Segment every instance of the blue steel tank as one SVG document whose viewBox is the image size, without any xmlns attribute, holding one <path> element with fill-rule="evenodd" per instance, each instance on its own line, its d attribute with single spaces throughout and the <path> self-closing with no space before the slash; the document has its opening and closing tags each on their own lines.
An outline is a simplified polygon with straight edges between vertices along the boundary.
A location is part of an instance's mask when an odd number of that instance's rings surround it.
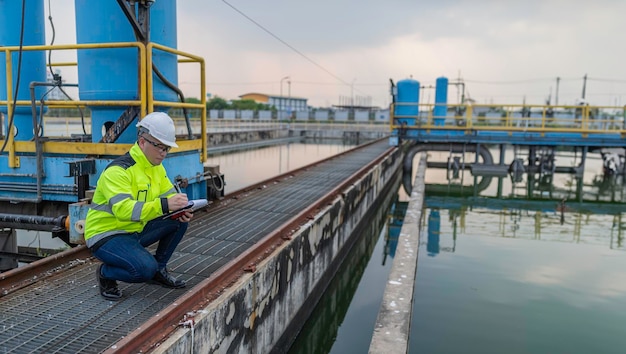
<svg viewBox="0 0 626 354">
<path fill-rule="evenodd" d="M 79 95 L 81 100 L 139 100 L 139 57 L 137 48 L 113 48 L 111 49 L 100 49 L 78 50 Z M 91 43 L 137 42 L 133 30 L 117 1 L 75 0 L 77 44 Z M 160 0 L 153 3 L 150 9 L 150 41 L 173 48 L 177 48 L 176 15 L 176 0 Z M 101 140 L 104 130 L 104 126 L 116 121 L 127 107 L 115 106 L 93 106 L 92 111 L 92 141 L 97 142 Z M 177 56 L 157 50 L 153 54 L 153 63 L 166 79 L 176 86 L 178 85 Z M 177 97 L 176 93 L 170 89 L 153 73 L 153 91 L 155 100 L 166 101 L 174 101 Z M 116 140 L 121 143 L 132 143 L 136 138 L 136 131 L 132 123 L 132 129 L 128 129 Z"/>
<path fill-rule="evenodd" d="M 14 91 L 19 75 L 19 87 L 16 99 L 30 101 L 29 83 L 34 82 L 46 82 L 46 76 L 45 51 L 22 51 L 21 68 L 18 68 L 18 52 L 11 53 L 12 67 L 11 75 L 12 79 L 11 86 Z M 22 1 L 8 0 L 0 0 L 0 46 L 19 46 L 20 42 L 22 14 Z M 44 45 L 45 39 L 44 0 L 28 0 L 26 4 L 24 20 L 24 27 L 23 46 Z M 15 133 L 15 140 L 30 140 L 34 137 L 31 106 L 20 106 L 15 109 L 13 124 Z M 0 55 L 0 100 L 7 100 L 8 96 L 7 87 L 6 53 L 2 51 Z M 35 92 L 37 101 L 44 91 L 44 87 L 37 87 Z M 9 113 L 4 105 L 0 110 L 5 116 Z M 8 117 L 4 133 L 7 134 Z M 18 76 L 18 69 L 21 71 Z"/>
<path fill-rule="evenodd" d="M 394 115 L 396 117 L 394 124 L 411 126 L 415 126 L 419 110 L 418 106 L 419 102 L 419 97 L 420 83 L 413 79 L 405 79 L 397 82 L 397 94 L 395 102 Z"/>
<path fill-rule="evenodd" d="M 435 106 L 433 114 L 434 118 L 434 124 L 437 126 L 441 126 L 445 125 L 445 121 L 447 114 L 447 101 L 448 83 L 448 79 L 445 77 L 439 77 L 436 81 Z"/>
</svg>

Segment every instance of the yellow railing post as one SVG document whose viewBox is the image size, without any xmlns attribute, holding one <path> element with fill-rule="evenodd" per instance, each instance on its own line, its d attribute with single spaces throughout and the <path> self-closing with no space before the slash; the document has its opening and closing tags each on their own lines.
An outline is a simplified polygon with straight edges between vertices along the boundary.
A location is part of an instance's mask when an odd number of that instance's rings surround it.
<svg viewBox="0 0 626 354">
<path fill-rule="evenodd" d="M 144 72 L 144 80 L 141 84 L 145 83 L 145 95 L 142 99 L 142 103 L 147 103 L 147 110 L 146 114 L 154 111 L 153 83 L 152 66 L 152 61 L 154 44 L 149 42 L 146 47 L 146 51 L 144 60 L 142 60 L 142 64 L 145 60 L 145 66 L 142 71 Z"/>
<path fill-rule="evenodd" d="M 201 59 L 200 63 L 201 79 L 201 101 L 202 105 L 201 112 L 201 139 L 202 143 L 201 162 L 203 163 L 208 160 L 208 148 L 207 125 L 207 113 L 206 92 L 206 88 L 205 61 Z"/>
<path fill-rule="evenodd" d="M 511 127 L 511 111 L 507 109 L 504 109 L 504 125 L 507 129 Z"/>
<path fill-rule="evenodd" d="M 13 87 L 11 51 L 7 48 L 5 51 L 6 65 L 7 106 L 6 133 L 6 138 L 8 140 L 5 148 L 8 148 L 8 166 L 11 168 L 15 168 L 19 167 L 19 159 L 15 153 L 15 144 L 12 126 L 12 118 L 14 115 L 14 110 L 17 108 L 13 106 Z"/>
<path fill-rule="evenodd" d="M 433 124 L 434 108 L 429 105 L 428 108 L 427 125 L 428 126 L 432 128 Z M 418 110 L 418 115 L 419 113 L 419 108 Z"/>
<path fill-rule="evenodd" d="M 151 54 L 143 43 L 139 43 L 138 47 L 139 49 L 139 61 L 140 97 L 141 101 L 140 106 L 140 115 L 139 119 L 141 119 L 149 113 L 147 112 L 152 112 L 152 107 L 149 103 L 152 103 L 152 91 L 151 87 L 152 81 L 151 69 L 151 65 L 148 65 L 148 61 L 149 59 L 151 64 Z M 150 95 L 148 95 L 148 83 L 150 86 Z M 148 104 L 146 101 L 146 96 L 148 99 Z M 145 82 L 149 79 L 149 83 Z"/>
</svg>

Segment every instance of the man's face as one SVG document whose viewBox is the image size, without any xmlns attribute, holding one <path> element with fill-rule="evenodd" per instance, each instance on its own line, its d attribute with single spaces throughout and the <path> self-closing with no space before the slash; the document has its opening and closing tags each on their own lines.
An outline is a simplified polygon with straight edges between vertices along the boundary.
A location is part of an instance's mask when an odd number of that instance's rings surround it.
<svg viewBox="0 0 626 354">
<path fill-rule="evenodd" d="M 146 134 L 140 136 L 139 141 L 140 147 L 146 156 L 149 161 L 155 166 L 161 164 L 167 155 L 171 147 L 163 144 L 152 136 Z"/>
</svg>

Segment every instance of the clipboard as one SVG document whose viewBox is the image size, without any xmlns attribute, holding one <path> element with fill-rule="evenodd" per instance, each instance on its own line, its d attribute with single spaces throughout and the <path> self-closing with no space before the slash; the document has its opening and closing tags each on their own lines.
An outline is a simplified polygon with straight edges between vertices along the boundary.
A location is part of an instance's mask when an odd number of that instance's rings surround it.
<svg viewBox="0 0 626 354">
<path fill-rule="evenodd" d="M 193 212 L 208 205 L 209 201 L 206 199 L 198 199 L 194 200 L 190 200 L 186 206 L 177 210 L 173 211 L 163 215 L 161 219 L 177 219 L 183 215 L 188 211 Z"/>
</svg>

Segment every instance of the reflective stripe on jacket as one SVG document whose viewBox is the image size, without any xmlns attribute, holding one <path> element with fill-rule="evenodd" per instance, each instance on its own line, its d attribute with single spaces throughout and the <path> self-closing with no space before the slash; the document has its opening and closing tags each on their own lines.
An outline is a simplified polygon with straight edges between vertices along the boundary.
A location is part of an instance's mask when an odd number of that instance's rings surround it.
<svg viewBox="0 0 626 354">
<path fill-rule="evenodd" d="M 85 238 L 87 246 L 90 247 L 101 240 L 114 234 L 140 232 L 147 222 L 167 212 L 167 197 L 176 193 L 172 183 L 168 178 L 164 167 L 160 164 L 156 166 L 152 165 L 141 150 L 136 142 L 128 153 L 117 158 L 108 165 L 99 178 L 92 202 L 85 221 Z"/>
</svg>

